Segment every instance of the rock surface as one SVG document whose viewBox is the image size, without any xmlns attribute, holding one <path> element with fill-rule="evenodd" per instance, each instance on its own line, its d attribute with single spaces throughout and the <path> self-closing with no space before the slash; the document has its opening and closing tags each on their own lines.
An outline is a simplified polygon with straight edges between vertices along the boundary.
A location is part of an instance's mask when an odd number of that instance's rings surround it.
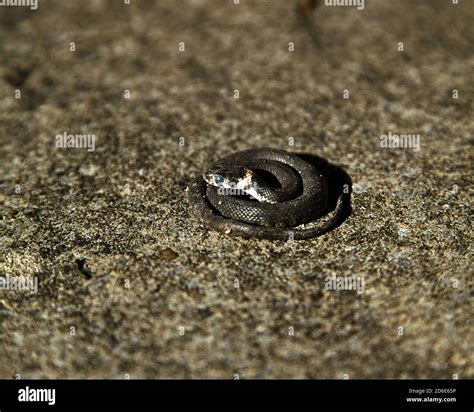
<svg viewBox="0 0 474 412">
<path fill-rule="evenodd" d="M 38 293 L 0 289 L 0 378 L 103 378 L 204 378 L 343 378 L 473 378 L 472 287 L 472 238 L 469 197 L 473 126 L 474 6 L 470 1 L 366 1 L 364 10 L 320 4 L 313 14 L 297 15 L 295 2 L 284 0 L 239 1 L 214 0 L 106 1 L 40 1 L 37 12 L 24 7 L 0 7 L 0 102 L 1 176 L 0 277 L 39 277 Z M 210 162 L 234 151 L 263 145 L 316 154 L 343 168 L 353 180 L 352 214 L 339 228 L 320 238 L 301 242 L 279 242 L 235 239 L 204 229 L 192 217 L 185 192 L 190 180 Z M 94 149 L 56 147 L 57 135 L 95 135 Z M 419 147 L 382 148 L 381 135 L 420 134 Z M 361 290 L 331 290 L 327 285 L 335 278 L 355 277 Z"/>
</svg>

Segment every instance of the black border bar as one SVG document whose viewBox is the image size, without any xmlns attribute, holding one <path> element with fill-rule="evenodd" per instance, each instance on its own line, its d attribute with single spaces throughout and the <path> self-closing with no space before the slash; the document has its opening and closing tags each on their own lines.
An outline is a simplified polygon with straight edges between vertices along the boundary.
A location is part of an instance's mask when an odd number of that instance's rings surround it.
<svg viewBox="0 0 474 412">
<path fill-rule="evenodd" d="M 365 410 L 369 409 L 388 410 L 423 410 L 436 411 L 473 410 L 473 381 L 469 380 L 0 380 L 0 412 L 16 410 L 91 410 L 96 408 L 102 410 L 140 410 L 151 408 L 156 410 L 169 409 L 221 409 L 233 408 L 244 409 L 281 409 L 298 410 L 305 409 L 318 410 L 322 408 L 333 410 Z M 55 405 L 49 405 L 44 402 L 19 402 L 19 390 L 26 389 L 55 389 Z M 430 402 L 428 398 L 456 398 L 455 402 Z M 422 401 L 407 402 L 407 398 L 427 398 Z"/>
</svg>

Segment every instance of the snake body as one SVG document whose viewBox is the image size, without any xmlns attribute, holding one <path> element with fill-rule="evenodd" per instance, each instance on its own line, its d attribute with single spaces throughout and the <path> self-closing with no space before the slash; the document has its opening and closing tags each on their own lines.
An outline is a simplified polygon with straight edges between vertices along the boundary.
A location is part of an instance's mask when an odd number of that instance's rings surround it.
<svg viewBox="0 0 474 412">
<path fill-rule="evenodd" d="M 342 198 L 338 200 L 333 216 L 322 224 L 310 227 L 305 226 L 320 217 L 327 207 L 328 199 L 328 185 L 326 179 L 315 166 L 293 153 L 278 149 L 260 148 L 241 151 L 225 157 L 210 166 L 203 176 L 198 176 L 189 191 L 189 200 L 198 219 L 208 227 L 235 236 L 279 240 L 298 240 L 316 237 L 330 230 L 337 222 L 342 212 Z M 231 182 L 238 195 L 230 189 Z"/>
</svg>

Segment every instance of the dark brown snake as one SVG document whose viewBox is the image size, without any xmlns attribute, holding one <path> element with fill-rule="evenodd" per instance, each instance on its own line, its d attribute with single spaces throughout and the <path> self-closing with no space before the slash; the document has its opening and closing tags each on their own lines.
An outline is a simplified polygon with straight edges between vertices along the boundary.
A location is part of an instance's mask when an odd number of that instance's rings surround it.
<svg viewBox="0 0 474 412">
<path fill-rule="evenodd" d="M 282 150 L 269 148 L 260 148 L 241 151 L 225 157 L 210 166 L 203 176 L 198 176 L 189 191 L 189 201 L 198 220 L 211 229 L 233 236 L 277 240 L 302 240 L 320 236 L 335 227 L 339 222 L 343 212 L 343 194 L 339 196 L 334 210 L 322 219 L 328 204 L 328 185 L 326 179 L 315 166 L 293 153 Z M 252 194 L 253 198 L 249 198 L 248 194 Z"/>
</svg>

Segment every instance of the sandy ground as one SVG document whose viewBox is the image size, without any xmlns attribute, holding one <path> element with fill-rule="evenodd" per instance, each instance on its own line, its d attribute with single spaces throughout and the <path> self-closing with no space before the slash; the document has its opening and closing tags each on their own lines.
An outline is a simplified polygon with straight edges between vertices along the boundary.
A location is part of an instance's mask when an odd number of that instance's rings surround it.
<svg viewBox="0 0 474 412">
<path fill-rule="evenodd" d="M 320 6 L 304 18 L 296 12 L 296 1 L 278 0 L 218 0 L 102 1 L 40 1 L 36 11 L 23 7 L 0 7 L 0 127 L 1 179 L 0 276 L 4 279 L 22 276 L 39 279 L 38 291 L 0 290 L 0 377 L 59 378 L 203 378 L 369 378 L 473 378 L 472 226 L 469 218 L 473 134 L 474 2 L 365 0 L 365 8 Z M 208 163 L 236 150 L 264 146 L 315 154 L 342 168 L 353 179 L 352 214 L 340 227 L 322 237 L 300 243 L 235 239 L 205 229 L 195 221 L 186 197 L 186 186 Z M 57 147 L 57 135 L 94 134 L 92 149 Z M 418 134 L 405 148 L 381 147 L 381 135 Z M 360 290 L 330 290 L 329 281 L 353 277 Z"/>
</svg>

